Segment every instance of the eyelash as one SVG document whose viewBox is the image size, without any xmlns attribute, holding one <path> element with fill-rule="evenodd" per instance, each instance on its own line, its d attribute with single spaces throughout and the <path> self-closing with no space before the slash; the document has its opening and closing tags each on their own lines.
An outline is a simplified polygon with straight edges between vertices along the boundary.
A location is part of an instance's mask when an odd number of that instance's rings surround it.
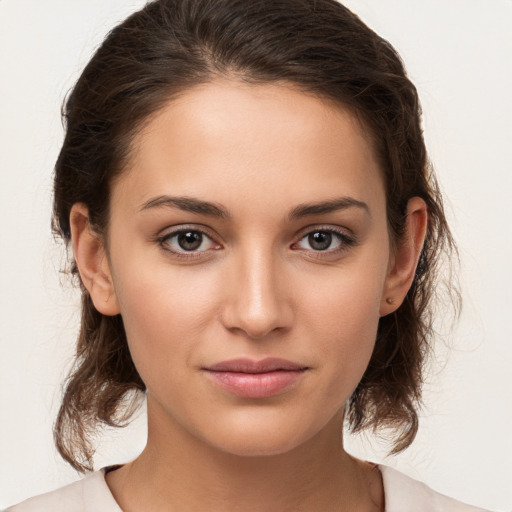
<svg viewBox="0 0 512 512">
<path fill-rule="evenodd" d="M 312 249 L 306 251 L 311 252 L 311 257 L 320 259 L 323 258 L 335 256 L 345 252 L 349 249 L 357 244 L 357 240 L 353 235 L 349 235 L 342 230 L 331 227 L 324 227 L 320 226 L 313 229 L 309 229 L 300 235 L 299 242 L 306 238 L 313 233 L 328 233 L 337 238 L 340 245 L 337 249 L 323 250 L 316 250 Z"/>
<path fill-rule="evenodd" d="M 304 232 L 300 236 L 298 240 L 294 245 L 314 233 L 328 233 L 334 235 L 340 243 L 340 247 L 334 249 L 321 251 L 312 249 L 308 250 L 304 249 L 304 251 L 312 252 L 315 258 L 323 258 L 340 254 L 346 251 L 351 247 L 356 246 L 356 239 L 342 231 L 331 227 L 321 227 L 321 226 Z M 169 248 L 168 244 L 171 239 L 181 234 L 190 232 L 194 233 L 198 233 L 206 237 L 215 243 L 212 236 L 204 230 L 193 227 L 183 227 L 165 234 L 156 238 L 156 242 L 166 251 L 172 253 L 174 257 L 187 260 L 197 259 L 201 258 L 204 251 L 197 252 L 193 251 L 187 252 L 180 252 Z"/>
</svg>

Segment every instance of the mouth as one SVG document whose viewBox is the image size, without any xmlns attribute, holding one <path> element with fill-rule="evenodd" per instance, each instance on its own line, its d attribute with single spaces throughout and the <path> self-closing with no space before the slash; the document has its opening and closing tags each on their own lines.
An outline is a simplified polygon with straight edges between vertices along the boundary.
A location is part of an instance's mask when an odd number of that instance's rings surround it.
<svg viewBox="0 0 512 512">
<path fill-rule="evenodd" d="M 310 368 L 287 360 L 274 358 L 267 358 L 260 361 L 256 361 L 249 359 L 242 358 L 222 362 L 203 368 L 206 374 L 214 384 L 234 395 L 247 398 L 265 398 L 281 394 L 295 386 L 301 378 Z"/>
</svg>

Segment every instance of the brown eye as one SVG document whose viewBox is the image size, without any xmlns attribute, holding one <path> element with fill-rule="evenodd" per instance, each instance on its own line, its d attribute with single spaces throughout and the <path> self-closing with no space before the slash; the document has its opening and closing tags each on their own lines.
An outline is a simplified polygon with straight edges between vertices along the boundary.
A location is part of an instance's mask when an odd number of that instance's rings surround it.
<svg viewBox="0 0 512 512">
<path fill-rule="evenodd" d="M 331 244 L 332 240 L 332 233 L 324 231 L 317 231 L 308 235 L 308 241 L 311 247 L 316 250 L 321 251 L 328 249 Z"/>
<path fill-rule="evenodd" d="M 199 257 L 205 253 L 213 249 L 217 249 L 220 247 L 208 235 L 201 230 L 182 228 L 165 234 L 158 239 L 159 244 L 167 251 L 178 256 L 190 256 Z"/>
<path fill-rule="evenodd" d="M 302 237 L 299 243 L 302 247 L 300 248 L 316 251 L 320 251 L 335 250 L 344 245 L 347 240 L 347 237 L 340 233 L 330 230 L 315 230 L 317 231 L 312 231 Z"/>
<path fill-rule="evenodd" d="M 321 253 L 325 253 L 325 256 L 333 256 L 347 250 L 352 246 L 356 245 L 356 241 L 353 236 L 347 234 L 343 231 L 333 228 L 317 229 L 305 233 L 295 245 L 300 249 L 305 250 L 320 257 Z"/>
<path fill-rule="evenodd" d="M 178 234 L 177 238 L 177 242 L 180 248 L 186 251 L 192 251 L 197 249 L 201 246 L 203 239 L 202 233 L 191 231 L 183 232 Z"/>
</svg>

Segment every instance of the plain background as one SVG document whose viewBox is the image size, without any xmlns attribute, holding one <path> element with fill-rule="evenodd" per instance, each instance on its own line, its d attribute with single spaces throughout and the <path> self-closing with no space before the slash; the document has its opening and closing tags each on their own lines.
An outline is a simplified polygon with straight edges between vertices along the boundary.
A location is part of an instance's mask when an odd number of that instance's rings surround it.
<svg viewBox="0 0 512 512">
<path fill-rule="evenodd" d="M 512 2 L 508 0 L 350 0 L 345 3 L 399 50 L 419 91 L 424 109 L 425 138 L 448 201 L 448 214 L 460 249 L 462 264 L 460 276 L 465 307 L 460 321 L 449 342 L 441 338 L 425 391 L 426 403 L 417 440 L 409 450 L 395 458 L 385 458 L 386 443 L 362 439 L 347 439 L 349 448 L 367 459 L 387 463 L 458 499 L 496 510 L 512 510 L 512 330 L 510 325 L 512 306 L 512 93 Z M 60 399 L 60 385 L 71 360 L 78 319 L 78 297 L 61 272 L 65 251 L 53 241 L 50 230 L 51 174 L 63 135 L 59 114 L 63 98 L 108 30 L 145 2 L 136 0 L 0 0 L 0 491 L 0 508 L 79 478 L 59 459 L 52 445 L 51 428 Z M 98 450 L 97 467 L 131 459 L 144 447 L 145 421 L 143 412 L 130 427 L 118 434 L 108 434 Z"/>
</svg>

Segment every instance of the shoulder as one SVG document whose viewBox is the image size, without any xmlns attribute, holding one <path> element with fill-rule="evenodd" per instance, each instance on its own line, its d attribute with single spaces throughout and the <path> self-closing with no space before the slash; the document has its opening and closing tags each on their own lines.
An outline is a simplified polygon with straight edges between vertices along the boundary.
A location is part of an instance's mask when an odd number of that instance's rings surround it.
<svg viewBox="0 0 512 512">
<path fill-rule="evenodd" d="M 115 500 L 106 483 L 104 469 L 90 473 L 80 480 L 48 493 L 33 497 L 19 504 L 7 509 L 5 512 L 122 512 Z"/>
<path fill-rule="evenodd" d="M 379 465 L 383 478 L 385 498 L 385 506 L 386 512 L 409 512 L 412 510 L 419 512 L 488 512 L 483 509 L 465 504 L 434 491 L 426 485 L 390 467 Z"/>
</svg>

